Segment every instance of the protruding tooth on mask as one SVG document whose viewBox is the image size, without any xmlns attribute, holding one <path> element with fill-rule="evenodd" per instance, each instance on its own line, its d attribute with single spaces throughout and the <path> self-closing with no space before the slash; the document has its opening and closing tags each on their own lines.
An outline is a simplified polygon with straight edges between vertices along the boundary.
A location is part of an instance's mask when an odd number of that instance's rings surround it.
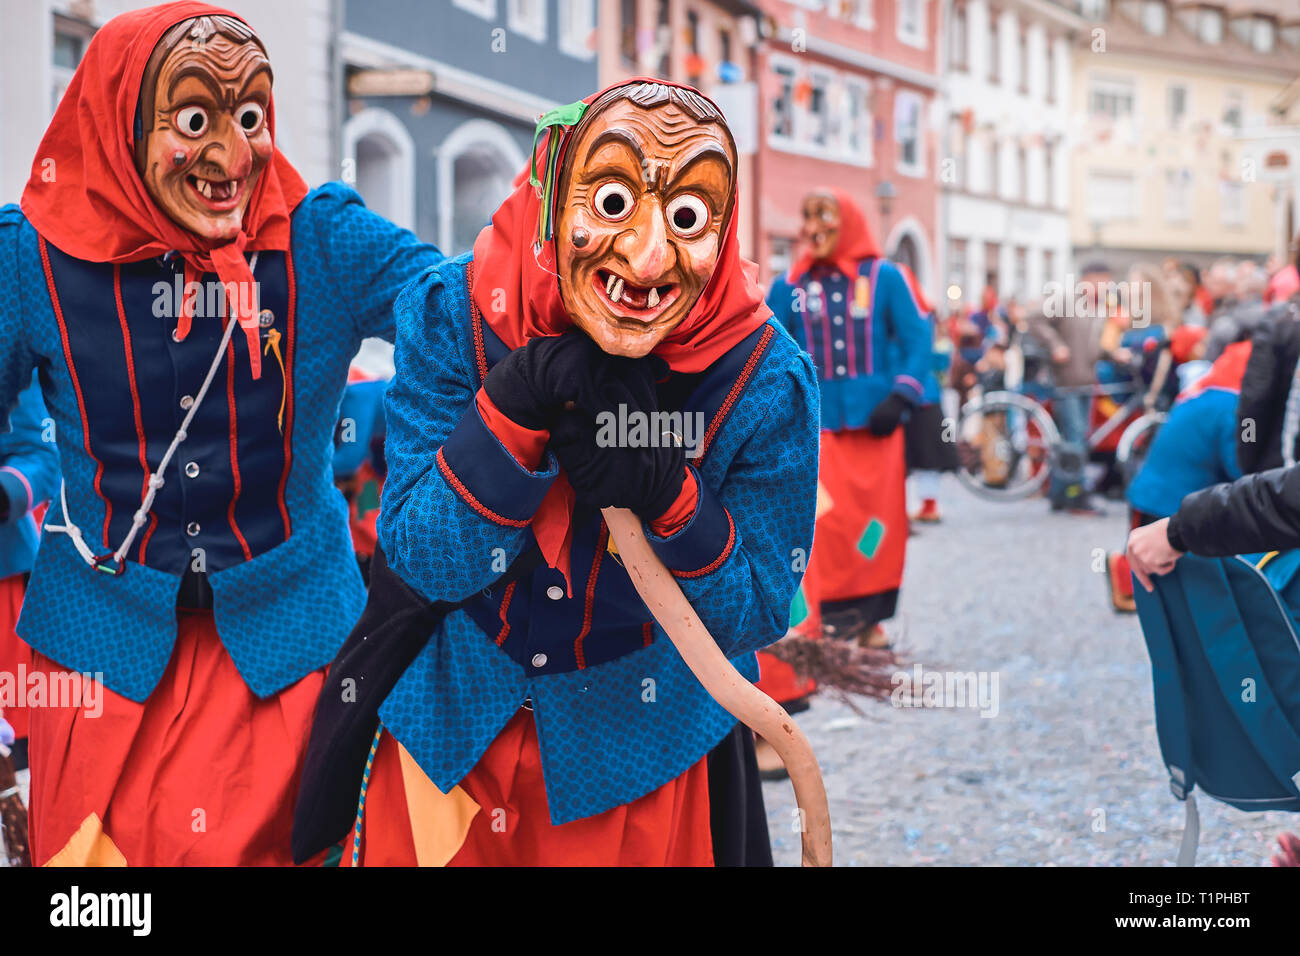
<svg viewBox="0 0 1300 956">
<path fill-rule="evenodd" d="M 606 287 L 607 295 L 612 295 L 613 289 L 618 277 L 614 274 L 609 272 Z"/>
<path fill-rule="evenodd" d="M 620 301 L 624 291 L 625 284 L 623 279 L 620 276 L 616 281 L 614 289 L 610 294 L 611 300 L 616 303 Z"/>
<path fill-rule="evenodd" d="M 657 287 L 652 287 L 647 296 L 646 308 L 654 308 L 658 306 L 660 299 L 659 293 Z"/>
</svg>

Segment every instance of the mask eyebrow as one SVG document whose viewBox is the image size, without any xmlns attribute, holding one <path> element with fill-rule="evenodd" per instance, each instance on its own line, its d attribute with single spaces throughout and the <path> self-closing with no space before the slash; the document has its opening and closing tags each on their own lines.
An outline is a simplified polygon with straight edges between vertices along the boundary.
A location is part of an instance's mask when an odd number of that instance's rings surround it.
<svg viewBox="0 0 1300 956">
<path fill-rule="evenodd" d="M 169 106 L 174 97 L 175 90 L 183 80 L 191 77 L 196 78 L 206 86 L 218 102 L 222 101 L 224 97 L 220 86 L 206 68 L 195 64 L 181 69 L 173 77 L 168 86 L 168 96 Z"/>
<path fill-rule="evenodd" d="M 248 90 L 259 76 L 265 72 L 269 81 L 273 82 L 273 76 L 269 62 L 264 59 L 255 68 L 244 83 L 241 88 L 237 98 L 242 101 L 245 97 Z"/>
<path fill-rule="evenodd" d="M 707 159 L 711 159 L 721 162 L 729 172 L 729 184 L 735 181 L 731 158 L 723 148 L 715 143 L 709 143 L 702 146 L 692 153 L 681 165 L 673 176 L 668 185 L 669 190 L 675 187 L 691 168 Z"/>
<path fill-rule="evenodd" d="M 615 127 L 607 130 L 599 135 L 588 150 L 584 162 L 589 164 L 596 153 L 604 146 L 612 142 L 620 143 L 628 148 L 635 156 L 639 164 L 644 168 L 645 162 L 645 156 L 637 139 L 625 129 Z"/>
</svg>

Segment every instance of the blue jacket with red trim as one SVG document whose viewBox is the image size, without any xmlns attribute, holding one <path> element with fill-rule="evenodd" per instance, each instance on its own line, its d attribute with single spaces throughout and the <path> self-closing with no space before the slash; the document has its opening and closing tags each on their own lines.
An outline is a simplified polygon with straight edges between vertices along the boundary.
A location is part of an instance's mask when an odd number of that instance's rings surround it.
<svg viewBox="0 0 1300 956">
<path fill-rule="evenodd" d="M 633 801 L 689 769 L 735 726 L 735 720 L 705 693 L 647 609 L 608 544 L 608 532 L 597 513 L 575 514 L 572 528 L 570 597 L 561 573 L 546 566 L 511 584 L 494 586 L 512 560 L 535 540 L 528 524 L 559 471 L 550 451 L 537 471 L 527 471 L 484 423 L 474 399 L 487 368 L 509 352 L 470 306 L 466 256 L 428 271 L 398 299 L 397 374 L 386 396 L 388 474 L 379 524 L 380 542 L 394 570 L 428 599 L 458 601 L 481 591 L 466 609 L 452 613 L 399 682 L 379 713 L 387 727 L 444 793 L 463 778 L 526 699 L 534 709 L 551 818 L 557 825 Z M 660 389 L 660 408 L 696 414 L 706 436 L 702 456 L 688 459 L 700 489 L 695 513 L 672 537 L 660 538 L 647 527 L 647 537 L 724 651 L 750 680 L 758 677 L 754 651 L 782 637 L 812 538 L 818 446 L 818 396 L 812 363 L 778 324 L 771 320 L 697 376 L 671 375 Z"/>
<path fill-rule="evenodd" d="M 42 402 L 38 385 L 34 382 L 21 393 L 15 406 L 9 411 L 7 425 L 0 426 L 0 486 L 7 502 L 7 508 L 0 520 L 0 579 L 30 571 L 35 557 L 39 536 L 32 509 L 58 491 L 58 454 L 54 441 L 54 430 Z"/>
<path fill-rule="evenodd" d="M 893 264 L 883 259 L 864 259 L 855 277 L 848 277 L 832 266 L 816 264 L 794 284 L 784 274 L 775 280 L 766 300 L 775 316 L 812 357 L 821 386 L 821 428 L 834 431 L 865 427 L 874 407 L 893 391 L 916 403 L 922 402 L 926 380 L 932 377 L 932 335 L 920 314 L 905 279 Z"/>
<path fill-rule="evenodd" d="M 364 588 L 353 556 L 344 499 L 333 483 L 334 431 L 350 362 L 364 336 L 393 337 L 393 303 L 404 284 L 443 256 L 414 236 L 366 210 L 357 194 L 339 183 L 313 190 L 292 213 L 289 252 L 261 252 L 256 260 L 262 376 L 252 379 L 246 336 L 233 335 L 143 524 L 118 575 L 91 569 L 68 535 L 47 529 L 71 521 L 95 556 L 113 553 L 125 540 L 147 482 L 197 398 L 221 342 L 227 309 L 215 274 L 202 276 L 192 329 L 183 339 L 177 329 L 184 279 L 178 256 L 113 265 L 76 260 L 44 241 L 15 205 L 0 209 L 0 405 L 10 405 L 37 369 L 45 404 L 56 427 L 68 510 L 53 496 L 17 631 L 30 645 L 68 669 L 101 674 L 107 687 L 135 701 L 148 697 L 171 657 L 182 576 L 204 574 L 210 587 L 217 628 L 242 677 L 258 696 L 268 696 L 329 662 L 364 606 Z"/>
</svg>

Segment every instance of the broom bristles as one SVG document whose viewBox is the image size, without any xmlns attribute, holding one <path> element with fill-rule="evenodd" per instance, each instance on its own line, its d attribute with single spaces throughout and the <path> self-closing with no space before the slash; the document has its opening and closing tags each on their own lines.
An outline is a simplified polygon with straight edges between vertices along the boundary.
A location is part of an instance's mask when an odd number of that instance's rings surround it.
<svg viewBox="0 0 1300 956">
<path fill-rule="evenodd" d="M 894 649 L 863 647 L 854 642 L 812 637 L 793 631 L 779 641 L 765 648 L 765 652 L 790 665 L 799 677 L 816 681 L 821 691 L 826 691 L 860 713 L 854 697 L 864 697 L 883 701 L 889 700 L 896 686 L 894 676 L 904 664 Z"/>
</svg>

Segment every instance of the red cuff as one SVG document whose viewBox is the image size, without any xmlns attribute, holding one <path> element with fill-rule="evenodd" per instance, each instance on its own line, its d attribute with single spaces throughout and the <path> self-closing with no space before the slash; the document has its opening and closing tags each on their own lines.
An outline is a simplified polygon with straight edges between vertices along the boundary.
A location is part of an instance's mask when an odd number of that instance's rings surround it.
<svg viewBox="0 0 1300 956">
<path fill-rule="evenodd" d="M 476 404 L 483 422 L 523 468 L 535 472 L 543 460 L 544 450 L 550 436 L 549 430 L 532 430 L 515 423 L 495 406 L 481 387 L 476 396 Z"/>
<path fill-rule="evenodd" d="M 675 534 L 691 520 L 697 508 L 699 493 L 698 485 L 691 469 L 686 467 L 684 481 L 679 495 L 663 515 L 651 522 L 651 530 L 659 537 L 667 538 Z"/>
</svg>

